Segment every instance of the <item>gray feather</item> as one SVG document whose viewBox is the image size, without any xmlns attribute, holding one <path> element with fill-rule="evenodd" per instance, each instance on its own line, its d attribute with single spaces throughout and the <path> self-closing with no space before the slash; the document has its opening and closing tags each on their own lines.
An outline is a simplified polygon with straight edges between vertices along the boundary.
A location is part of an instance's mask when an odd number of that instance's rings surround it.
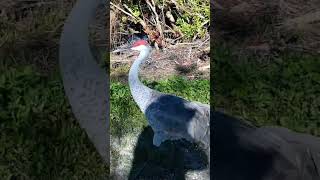
<svg viewBox="0 0 320 180">
<path fill-rule="evenodd" d="M 89 32 L 88 28 L 91 21 L 95 14 L 95 10 L 101 2 L 100 0 L 79 0 L 76 4 L 65 23 L 60 42 L 60 67 L 63 80 L 64 88 L 73 112 L 80 124 L 86 131 L 90 139 L 93 143 L 104 160 L 109 164 L 109 139 L 107 138 L 109 123 L 108 115 L 109 113 L 108 99 L 109 83 L 108 77 L 106 73 L 96 62 L 90 50 L 88 38 Z"/>
</svg>

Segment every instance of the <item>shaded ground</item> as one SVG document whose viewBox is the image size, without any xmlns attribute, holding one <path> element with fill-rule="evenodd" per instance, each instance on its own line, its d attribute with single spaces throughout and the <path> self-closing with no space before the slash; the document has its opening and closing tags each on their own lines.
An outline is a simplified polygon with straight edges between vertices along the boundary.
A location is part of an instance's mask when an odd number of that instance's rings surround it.
<svg viewBox="0 0 320 180">
<path fill-rule="evenodd" d="M 234 47 L 243 54 L 254 53 L 269 55 L 277 55 L 282 52 L 288 51 L 292 51 L 304 53 L 319 54 L 320 52 L 320 22 L 320 1 L 316 0 L 310 0 L 306 1 L 302 0 L 292 0 L 280 1 L 272 0 L 268 1 L 258 0 L 219 0 L 215 1 L 211 1 L 212 12 L 211 17 L 215 22 L 214 30 L 211 31 L 211 35 L 215 37 L 215 43 L 219 42 L 221 44 L 228 43 L 229 46 Z"/>
<path fill-rule="evenodd" d="M 112 172 L 111 177 L 116 180 L 125 179 L 156 179 L 154 180 L 161 179 L 171 180 L 178 179 L 192 179 L 203 180 L 208 179 L 209 175 L 207 169 L 207 158 L 204 152 L 194 144 L 192 144 L 186 141 L 167 141 L 158 148 L 154 146 L 152 142 L 153 136 L 153 132 L 150 127 L 146 127 L 140 134 L 128 134 L 121 138 L 112 138 L 112 146 L 114 149 L 112 150 L 113 160 L 116 156 L 118 161 L 112 161 Z"/>
</svg>

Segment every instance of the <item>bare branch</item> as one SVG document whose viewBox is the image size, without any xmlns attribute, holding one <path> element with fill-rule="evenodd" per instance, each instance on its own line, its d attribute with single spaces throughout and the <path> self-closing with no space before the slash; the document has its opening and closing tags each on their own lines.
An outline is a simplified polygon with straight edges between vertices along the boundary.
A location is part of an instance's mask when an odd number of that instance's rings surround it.
<svg viewBox="0 0 320 180">
<path fill-rule="evenodd" d="M 127 12 L 123 9 L 116 5 L 111 2 L 109 3 L 113 6 L 127 15 L 135 19 L 137 18 L 131 14 L 128 12 Z"/>
<path fill-rule="evenodd" d="M 139 17 L 135 17 L 133 14 L 133 13 L 129 7 L 128 9 L 128 6 L 124 4 L 124 7 L 130 12 L 128 12 L 116 5 L 111 2 L 110 3 L 110 4 L 125 14 L 136 20 L 138 20 L 141 25 L 145 28 L 147 27 L 146 23 L 140 18 Z"/>
</svg>

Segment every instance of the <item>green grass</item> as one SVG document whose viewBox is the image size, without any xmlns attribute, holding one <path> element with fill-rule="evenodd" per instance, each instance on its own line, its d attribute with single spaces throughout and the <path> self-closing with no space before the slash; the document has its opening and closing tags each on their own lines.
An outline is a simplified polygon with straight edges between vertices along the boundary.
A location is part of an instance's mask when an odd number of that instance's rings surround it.
<svg viewBox="0 0 320 180">
<path fill-rule="evenodd" d="M 120 136 L 132 132 L 136 132 L 140 130 L 148 124 L 143 114 L 139 109 L 135 102 L 134 102 L 127 84 L 116 81 L 111 82 L 111 95 L 110 93 L 111 105 L 111 134 Z M 209 104 L 210 95 L 209 91 L 210 85 L 209 80 L 194 80 L 190 81 L 179 77 L 172 77 L 168 79 L 156 82 L 154 81 L 144 81 L 144 84 L 153 89 L 166 93 L 174 94 L 176 95 L 192 101 L 196 101 Z"/>
<path fill-rule="evenodd" d="M 21 67 L 19 68 L 11 68 L 5 71 L 0 74 L 0 175 L 1 179 L 86 179 L 99 178 L 108 176 L 108 169 L 93 146 L 90 141 L 73 116 L 63 91 L 63 86 L 59 74 L 48 77 L 43 76 L 30 67 Z"/>
<path fill-rule="evenodd" d="M 213 53 L 214 61 L 214 70 L 212 74 L 213 77 L 215 108 L 222 108 L 231 114 L 242 117 L 257 125 L 277 125 L 289 128 L 298 132 L 311 133 L 309 134 L 320 136 L 320 58 L 312 56 L 297 54 L 284 54 L 276 58 L 269 59 L 265 58 L 250 57 L 246 56 L 242 57 L 232 55 L 231 51 L 225 48 L 216 47 Z"/>
<path fill-rule="evenodd" d="M 17 10 L 15 6 L 8 8 L 8 12 L 15 12 L 17 18 L 0 18 L 0 46 L 1 44 L 0 53 L 0 70 L 5 69 L 8 67 L 35 64 L 39 70 L 45 71 L 49 71 L 53 69 L 53 66 L 57 64 L 58 46 L 60 35 L 65 20 L 71 8 L 71 1 L 66 2 L 62 5 L 61 2 L 55 2 L 45 5 L 37 7 L 36 3 L 43 4 L 38 0 L 30 2 L 18 2 L 15 0 L 13 4 L 17 3 L 19 8 L 26 6 L 25 10 Z M 27 8 L 27 7 L 34 6 L 34 8 Z"/>
<path fill-rule="evenodd" d="M 66 2 L 55 2 L 43 4 L 39 1 L 26 2 L 12 2 L 18 6 L 10 6 L 6 12 L 11 12 L 17 16 L 16 18 L 0 18 L 0 85 L 0 179 L 100 179 L 109 175 L 109 169 L 102 160 L 84 131 L 80 127 L 77 121 L 73 116 L 71 109 L 65 96 L 60 75 L 56 72 L 58 68 L 58 50 L 60 34 L 65 20 L 70 11 L 74 0 Z M 43 5 L 37 7 L 38 3 Z"/>
</svg>

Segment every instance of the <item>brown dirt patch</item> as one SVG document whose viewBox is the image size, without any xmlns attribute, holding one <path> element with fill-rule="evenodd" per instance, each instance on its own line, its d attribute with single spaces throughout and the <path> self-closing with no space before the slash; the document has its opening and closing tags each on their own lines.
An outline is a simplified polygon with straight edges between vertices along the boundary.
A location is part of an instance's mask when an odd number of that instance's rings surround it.
<svg viewBox="0 0 320 180">
<path fill-rule="evenodd" d="M 174 45 L 162 50 L 153 50 L 150 57 L 141 68 L 140 76 L 143 78 L 151 80 L 164 79 L 174 75 L 181 75 L 191 79 L 205 78 L 208 79 L 210 75 L 210 59 L 209 54 L 210 50 L 209 43 L 209 39 L 208 41 L 189 43 L 185 43 Z M 119 54 L 111 54 L 111 61 L 110 65 L 111 71 L 111 78 L 118 78 L 119 81 L 126 81 L 127 76 L 129 68 L 139 53 L 137 52 L 129 52 L 131 53 Z"/>
</svg>

